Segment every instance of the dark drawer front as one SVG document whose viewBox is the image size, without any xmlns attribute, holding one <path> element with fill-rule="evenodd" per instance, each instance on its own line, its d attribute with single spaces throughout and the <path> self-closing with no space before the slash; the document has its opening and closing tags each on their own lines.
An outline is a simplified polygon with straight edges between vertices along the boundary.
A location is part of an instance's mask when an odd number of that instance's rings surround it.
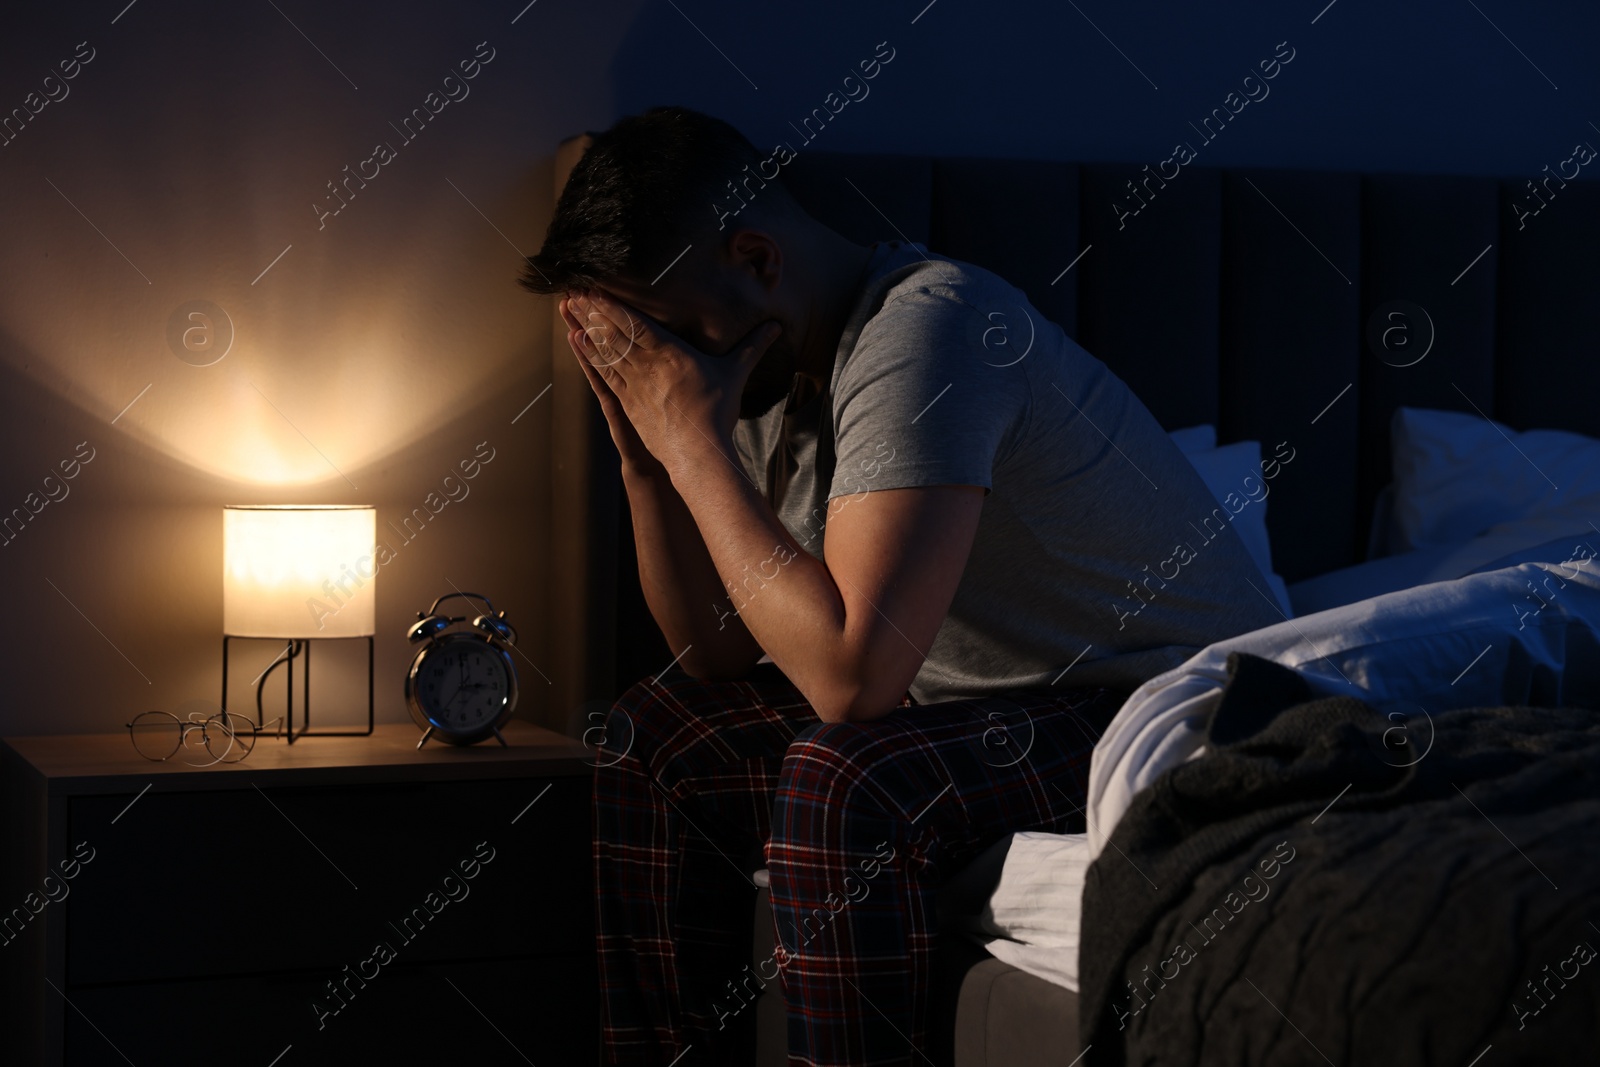
<svg viewBox="0 0 1600 1067">
<path fill-rule="evenodd" d="M 320 1019 L 312 1007 L 311 990 L 320 977 L 305 974 L 246 977 L 215 981 L 101 986 L 69 993 L 78 1011 L 66 1011 L 66 1067 L 127 1067 L 128 1062 L 173 1067 L 249 1064 L 264 1067 L 286 1050 L 276 1067 L 316 1065 L 427 1064 L 519 1067 L 597 1063 L 598 1007 L 593 952 L 577 957 L 392 966 L 348 998 L 343 1011 Z"/>
<path fill-rule="evenodd" d="M 132 796 L 78 797 L 71 802 L 71 841 L 92 844 L 95 858 L 80 870 L 66 899 L 67 977 L 70 984 L 171 979 L 298 969 L 357 970 L 382 942 L 403 962 L 593 951 L 593 890 L 588 777 L 326 788 L 273 788 L 144 795 L 113 824 Z M 459 864 L 491 853 L 469 881 Z"/>
</svg>

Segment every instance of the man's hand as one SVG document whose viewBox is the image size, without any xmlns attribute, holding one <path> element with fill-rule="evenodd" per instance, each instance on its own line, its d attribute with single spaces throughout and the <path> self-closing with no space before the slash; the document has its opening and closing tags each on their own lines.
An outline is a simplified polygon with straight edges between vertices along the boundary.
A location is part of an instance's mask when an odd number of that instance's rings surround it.
<svg viewBox="0 0 1600 1067">
<path fill-rule="evenodd" d="M 617 402 L 643 448 L 672 473 L 704 462 L 712 451 L 732 460 L 732 434 L 739 415 L 741 394 L 753 368 L 781 331 L 774 321 L 757 326 L 725 357 L 714 357 L 698 351 L 634 309 L 600 291 L 570 294 L 562 311 L 569 324 L 569 341 L 584 361 L 593 386 L 597 377 Z"/>
<path fill-rule="evenodd" d="M 578 319 L 568 299 L 563 298 L 558 305 L 558 310 L 568 329 L 567 339 L 570 347 L 597 398 L 620 456 L 624 472 L 652 476 L 665 473 L 665 468 L 645 446 L 624 412 L 621 402 L 605 383 L 584 352 L 583 340 L 585 327 Z"/>
</svg>

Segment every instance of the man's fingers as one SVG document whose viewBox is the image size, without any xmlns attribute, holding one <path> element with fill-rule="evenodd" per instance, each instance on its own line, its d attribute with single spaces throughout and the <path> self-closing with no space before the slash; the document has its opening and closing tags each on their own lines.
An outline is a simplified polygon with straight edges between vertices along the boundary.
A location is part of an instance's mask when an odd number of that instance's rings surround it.
<svg viewBox="0 0 1600 1067">
<path fill-rule="evenodd" d="M 646 349 L 655 347 L 657 327 L 653 321 L 635 311 L 628 305 L 596 291 L 588 291 L 572 298 L 572 308 L 597 345 L 608 346 L 616 359 L 624 358 L 635 346 Z"/>
<path fill-rule="evenodd" d="M 569 329 L 568 341 L 585 374 L 599 395 L 603 389 L 605 394 L 615 396 L 618 390 L 600 369 L 611 364 L 598 359 L 584 331 L 580 328 Z M 621 384 L 621 378 L 613 373 L 613 377 Z M 602 394 L 601 399 L 605 400 L 606 396 Z"/>
<path fill-rule="evenodd" d="M 575 299 L 578 311 L 583 314 L 597 312 L 615 321 L 627 319 L 632 309 L 626 304 L 613 298 L 602 290 L 594 289 L 581 292 Z"/>
<path fill-rule="evenodd" d="M 582 354 L 597 366 L 608 366 L 618 362 L 627 356 L 634 346 L 631 340 L 620 337 L 612 324 L 600 317 L 593 321 L 582 321 L 577 318 L 564 316 L 568 322 L 569 330 L 583 338 Z"/>
<path fill-rule="evenodd" d="M 562 300 L 560 307 L 561 317 L 570 330 L 585 330 L 588 324 L 573 299 Z"/>
<path fill-rule="evenodd" d="M 578 362 L 582 371 L 598 399 L 602 402 L 602 406 L 614 396 L 592 365 L 582 355 L 578 353 Z"/>
<path fill-rule="evenodd" d="M 593 386 L 596 379 L 594 369 L 591 364 L 589 356 L 586 354 L 581 330 L 569 328 L 567 335 L 567 339 L 569 346 L 586 376 Z"/>
<path fill-rule="evenodd" d="M 588 321 L 581 327 L 584 334 L 604 365 L 615 363 L 627 357 L 635 346 L 635 338 L 626 331 L 619 329 L 616 324 L 600 313 L 591 312 L 586 316 Z"/>
<path fill-rule="evenodd" d="M 616 362 L 627 355 L 632 345 L 624 344 L 618 347 L 611 344 L 616 335 L 609 323 L 601 321 L 587 322 L 581 320 L 574 300 L 568 299 L 560 302 L 560 313 L 569 330 L 569 343 L 584 362 L 605 366 Z"/>
<path fill-rule="evenodd" d="M 606 406 L 613 405 L 621 411 L 622 399 L 618 394 L 619 387 L 627 387 L 618 374 L 612 374 L 618 384 L 613 386 L 600 371 L 600 367 L 591 362 L 589 357 L 582 351 L 582 330 L 570 330 L 566 336 L 566 340 L 573 350 L 574 357 L 578 357 L 578 364 L 584 372 L 584 378 L 589 379 L 589 388 L 595 390 L 595 397 L 600 398 L 600 410 L 605 411 Z"/>
<path fill-rule="evenodd" d="M 559 313 L 562 319 L 567 325 L 569 329 L 581 329 L 582 325 L 572 307 L 569 299 L 564 298 L 558 302 Z"/>
<path fill-rule="evenodd" d="M 582 329 L 575 326 L 569 326 L 567 337 L 568 344 L 576 357 L 587 367 L 593 357 L 588 352 L 587 338 Z"/>
</svg>

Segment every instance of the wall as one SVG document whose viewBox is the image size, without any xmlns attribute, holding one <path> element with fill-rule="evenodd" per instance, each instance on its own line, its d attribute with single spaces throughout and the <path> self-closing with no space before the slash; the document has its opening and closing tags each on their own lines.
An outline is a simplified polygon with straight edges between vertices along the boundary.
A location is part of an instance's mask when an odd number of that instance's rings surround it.
<svg viewBox="0 0 1600 1067">
<path fill-rule="evenodd" d="M 735 122 L 760 145 L 783 137 L 885 39 L 897 53 L 861 103 L 848 105 L 813 145 L 817 150 L 1157 162 L 1213 107 L 1284 40 L 1297 58 L 1271 86 L 1272 94 L 1206 149 L 1206 165 L 1252 165 L 1359 171 L 1532 175 L 1567 156 L 1577 139 L 1600 141 L 1599 73 L 1591 52 L 1600 35 L 1600 9 L 1570 0 L 1410 0 L 1402 5 L 1364 0 L 1236 0 L 1215 4 L 1072 2 L 1043 3 L 904 0 L 876 4 L 811 3 L 779 17 L 768 5 L 678 2 L 641 5 L 612 71 L 623 111 L 670 101 L 713 111 Z"/>
<path fill-rule="evenodd" d="M 560 724 L 568 714 L 544 694 L 550 634 L 564 624 L 546 611 L 549 517 L 558 508 L 549 469 L 550 307 L 514 287 L 519 255 L 536 248 L 548 219 L 553 149 L 560 138 L 656 103 L 682 103 L 724 115 L 762 145 L 781 139 L 886 40 L 895 58 L 813 141 L 814 149 L 1157 162 L 1284 40 L 1296 51 L 1293 63 L 1204 153 L 1205 164 L 1533 175 L 1600 131 L 1588 124 L 1600 77 L 1590 57 L 1600 15 L 1574 4 L 1437 2 L 1184 5 L 907 2 L 782 7 L 715 0 L 347 5 L 331 10 L 289 0 L 231 5 L 113 0 L 0 15 L 0 114 L 37 107 L 0 145 L 0 515 L 43 499 L 43 477 L 83 448 L 94 457 L 0 548 L 0 573 L 18 622 L 4 655 L 0 734 L 111 731 L 143 708 L 183 709 L 214 698 L 220 667 L 222 503 L 359 501 L 378 505 L 381 525 L 410 512 L 485 440 L 496 456 L 477 478 L 378 574 L 379 719 L 403 720 L 399 683 L 411 652 L 399 636 L 419 608 L 452 585 L 493 595 L 523 631 L 525 713 Z M 169 341 L 169 321 L 194 301 L 208 301 L 232 323 L 232 347 L 214 364 Z M 348 722 L 361 670 L 319 657 L 319 723 Z M 395 149 L 340 208 L 326 184 L 364 166 L 379 141 Z M 410 140 L 390 125 L 446 90 L 456 95 Z M 246 679 L 273 655 L 264 644 L 240 649 Z M 442 80 L 474 53 L 486 59 L 465 84 Z"/>
</svg>

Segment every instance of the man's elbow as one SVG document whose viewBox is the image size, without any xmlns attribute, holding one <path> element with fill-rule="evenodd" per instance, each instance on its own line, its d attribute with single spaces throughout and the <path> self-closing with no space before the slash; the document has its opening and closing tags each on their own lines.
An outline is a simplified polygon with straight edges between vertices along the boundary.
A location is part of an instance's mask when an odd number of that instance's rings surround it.
<svg viewBox="0 0 1600 1067">
<path fill-rule="evenodd" d="M 898 707 L 904 690 L 892 693 L 882 686 L 866 686 L 836 685 L 818 699 L 811 700 L 813 709 L 824 723 L 856 723 L 873 721 L 888 715 Z"/>
</svg>

